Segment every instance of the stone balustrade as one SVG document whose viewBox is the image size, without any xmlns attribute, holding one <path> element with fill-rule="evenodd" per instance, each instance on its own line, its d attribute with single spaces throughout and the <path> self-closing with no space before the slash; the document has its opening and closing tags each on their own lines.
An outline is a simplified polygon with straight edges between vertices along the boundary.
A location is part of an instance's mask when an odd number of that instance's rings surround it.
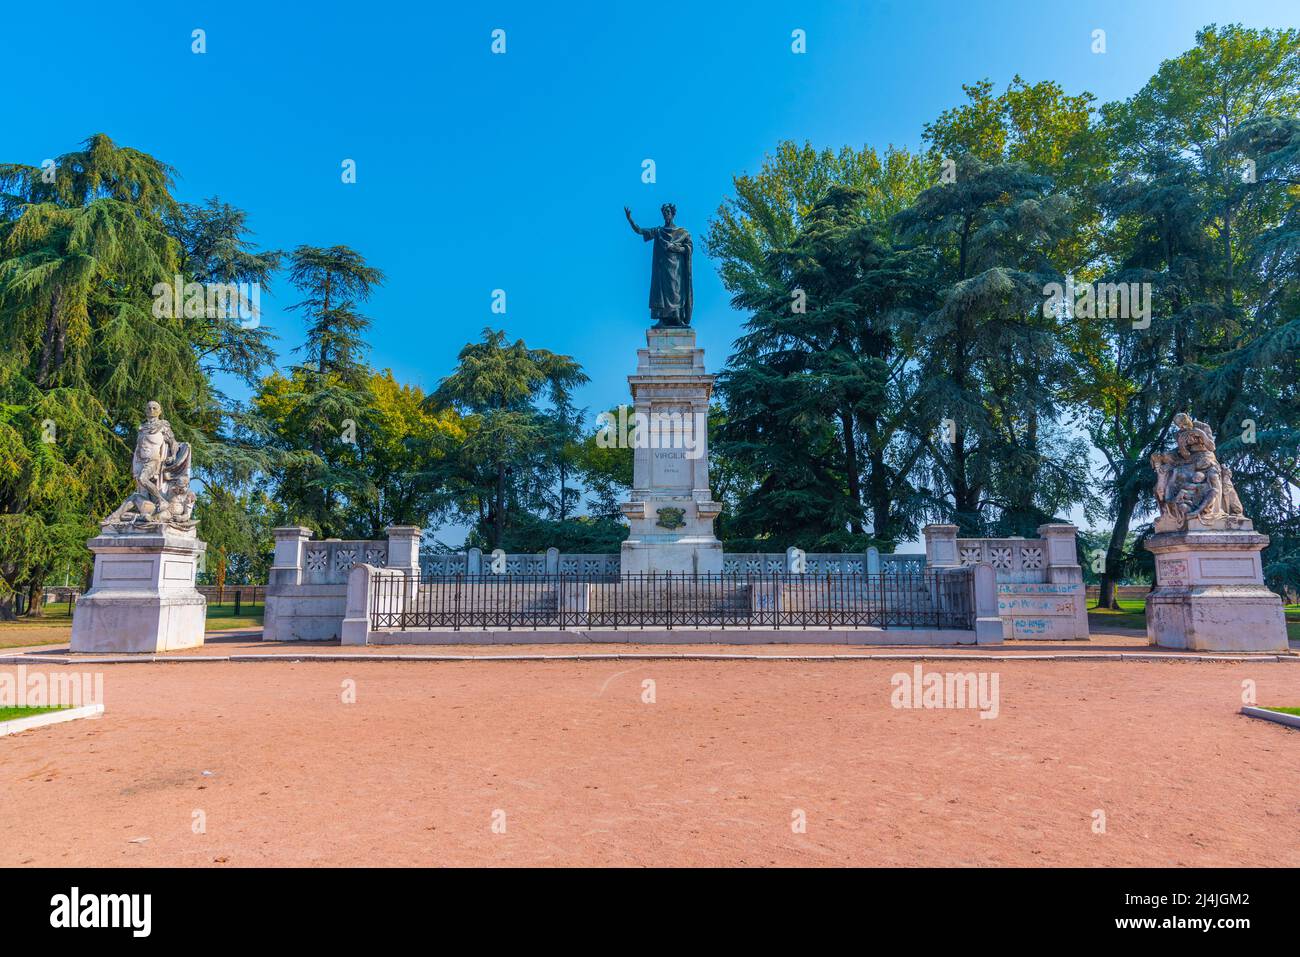
<svg viewBox="0 0 1300 957">
<path fill-rule="evenodd" d="M 340 638 L 346 610 L 348 582 L 353 567 L 364 564 L 379 568 L 387 568 L 415 579 L 418 575 L 420 529 L 410 526 L 389 527 L 387 540 L 313 540 L 311 530 L 303 526 L 275 528 L 273 562 L 268 575 L 263 633 L 263 640 L 305 640 L 322 641 Z"/>
<path fill-rule="evenodd" d="M 619 554 L 564 554 L 553 548 L 541 554 L 486 554 L 475 548 L 462 553 L 419 553 L 420 529 L 395 525 L 386 540 L 312 540 L 310 530 L 294 526 L 275 530 L 275 555 L 266 592 L 265 640 L 329 640 L 342 637 L 347 612 L 349 576 L 353 568 L 363 565 L 379 570 L 378 577 L 405 576 L 413 597 L 422 578 L 465 576 L 572 576 L 583 579 L 616 581 L 621 574 Z M 935 568 L 987 565 L 996 580 L 997 606 L 1005 638 L 1061 639 L 1087 637 L 1087 623 L 1082 571 L 1076 559 L 1074 526 L 1044 525 L 1038 539 L 958 539 L 956 525 L 930 525 L 925 529 L 926 553 L 882 554 L 873 548 L 861 553 L 803 553 L 799 564 L 793 549 L 783 553 L 725 553 L 723 575 L 801 574 L 814 576 L 897 574 Z"/>
<path fill-rule="evenodd" d="M 805 552 L 803 558 L 803 574 L 818 575 L 855 575 L 889 573 L 906 570 L 919 571 L 925 568 L 925 555 L 920 553 L 911 554 L 881 553 L 873 547 L 862 553 L 827 553 Z M 790 551 L 782 553 L 763 553 L 725 552 L 723 556 L 723 574 L 752 574 L 791 573 Z"/>
<path fill-rule="evenodd" d="M 506 553 L 498 564 L 491 553 L 483 553 L 479 548 L 472 548 L 463 553 L 438 553 L 422 556 L 421 567 L 425 575 L 431 577 L 463 575 L 475 576 L 495 574 L 524 575 L 567 575 L 589 577 L 603 577 L 618 576 L 620 569 L 619 554 L 562 553 L 554 547 L 541 554 Z M 499 563 L 501 571 L 495 571 Z"/>
<path fill-rule="evenodd" d="M 999 614 L 1005 639 L 1071 640 L 1088 638 L 1086 594 L 1076 548 L 1077 529 L 1071 524 L 1055 523 L 1038 527 L 1039 538 L 958 538 L 956 525 L 932 524 L 924 529 L 927 563 L 931 567 L 959 566 L 988 564 L 996 576 Z"/>
</svg>

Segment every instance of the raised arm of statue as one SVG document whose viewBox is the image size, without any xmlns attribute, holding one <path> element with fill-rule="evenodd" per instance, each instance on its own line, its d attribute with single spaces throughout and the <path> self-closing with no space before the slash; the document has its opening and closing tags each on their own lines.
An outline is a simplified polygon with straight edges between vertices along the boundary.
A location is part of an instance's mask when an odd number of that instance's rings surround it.
<svg viewBox="0 0 1300 957">
<path fill-rule="evenodd" d="M 624 206 L 625 215 L 633 231 L 639 235 L 645 240 L 649 240 L 653 238 L 653 230 L 644 229 L 638 226 L 634 221 L 629 207 Z"/>
</svg>

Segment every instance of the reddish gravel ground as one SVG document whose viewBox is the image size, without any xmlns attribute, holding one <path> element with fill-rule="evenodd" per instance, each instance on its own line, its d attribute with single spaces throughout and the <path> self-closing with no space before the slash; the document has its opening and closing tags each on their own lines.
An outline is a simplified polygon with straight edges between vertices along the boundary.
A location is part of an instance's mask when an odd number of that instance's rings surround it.
<svg viewBox="0 0 1300 957">
<path fill-rule="evenodd" d="M 884 645 L 801 643 L 765 643 L 717 644 L 700 642 L 679 644 L 636 642 L 636 630 L 628 630 L 628 642 L 530 643 L 528 630 L 518 632 L 520 643 L 460 644 L 454 645 L 408 644 L 345 646 L 335 641 L 262 641 L 260 629 L 217 635 L 209 633 L 203 646 L 165 653 L 166 658 L 204 657 L 241 655 L 308 656 L 318 655 L 459 656 L 529 656 L 642 654 L 669 655 L 707 655 L 730 654 L 781 656 L 868 654 L 910 655 L 914 654 L 1043 655 L 1083 652 L 1161 654 L 1182 654 L 1178 650 L 1150 647 L 1144 632 L 1116 629 L 1077 641 L 1007 641 L 997 645 Z M 67 643 L 2 649 L 0 658 L 37 655 L 64 656 L 70 652 Z M 818 630 L 812 629 L 806 633 L 815 637 Z"/>
<path fill-rule="evenodd" d="M 971 661 L 964 669 L 997 672 L 1000 712 L 992 721 L 971 710 L 904 710 L 891 707 L 891 677 L 912 662 L 620 661 L 582 662 L 128 664 L 104 666 L 106 715 L 0 738 L 0 865 L 1155 865 L 1300 865 L 1300 732 L 1238 715 L 1244 679 L 1256 681 L 1260 703 L 1300 704 L 1300 663 Z M 355 704 L 341 700 L 347 681 L 355 681 Z M 655 701 L 643 702 L 645 680 L 654 681 Z M 951 670 L 949 663 L 926 662 L 925 672 Z M 1093 832 L 1097 811 L 1105 814 L 1105 833 Z M 807 832 L 791 828 L 801 810 Z"/>
</svg>

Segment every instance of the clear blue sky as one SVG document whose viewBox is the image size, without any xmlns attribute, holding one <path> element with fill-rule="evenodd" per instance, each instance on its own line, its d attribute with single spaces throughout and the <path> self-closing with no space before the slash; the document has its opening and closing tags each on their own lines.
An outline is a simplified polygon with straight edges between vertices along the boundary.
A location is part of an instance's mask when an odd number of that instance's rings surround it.
<svg viewBox="0 0 1300 957">
<path fill-rule="evenodd" d="M 646 317 L 649 251 L 622 221 L 626 203 L 642 223 L 654 223 L 660 202 L 675 201 L 681 223 L 700 237 L 736 173 L 758 169 L 764 154 L 785 137 L 820 145 L 918 145 L 923 124 L 960 100 L 963 81 L 1055 78 L 1069 91 L 1088 89 L 1104 101 L 1133 94 L 1164 59 L 1188 48 L 1198 27 L 1214 21 L 1285 27 L 1298 23 L 1295 3 L 1121 2 L 1050 4 L 1038 2 L 630 3 L 546 4 L 143 2 L 67 2 L 55 7 L 14 3 L 6 13 L 0 49 L 11 92 L 0 128 L 0 158 L 37 164 L 100 130 L 177 167 L 179 196 L 192 202 L 216 194 L 247 211 L 264 246 L 351 244 L 389 276 L 373 303 L 372 360 L 427 388 L 448 372 L 458 349 L 488 324 L 580 360 L 594 380 L 581 397 L 594 411 L 623 399 Z M 697 241 L 695 325 L 713 368 L 723 363 L 743 318 L 730 308 L 713 266 Z M 262 302 L 283 351 L 300 342 L 300 318 L 283 310 L 294 295 L 281 283 Z M 492 289 L 507 290 L 507 315 L 490 313 Z M 207 30 L 207 54 L 190 53 L 192 29 Z M 490 32 L 507 30 L 507 54 L 490 53 Z M 359 165 L 356 185 L 339 181 L 345 157 Z M 639 181 L 644 158 L 657 161 L 657 184 Z M 807 54 L 790 53 L 790 33 L 806 30 Z M 1094 28 L 1107 31 L 1107 53 L 1089 52 Z M 563 299 L 556 295 L 559 274 L 581 278 Z"/>
<path fill-rule="evenodd" d="M 738 172 L 754 171 L 778 141 L 789 138 L 822 146 L 918 146 L 923 124 L 962 100 L 961 84 L 988 77 L 1001 89 L 1018 72 L 1027 80 L 1056 79 L 1068 92 L 1091 91 L 1103 102 L 1133 95 L 1165 59 L 1191 47 L 1197 28 L 1212 22 L 1278 27 L 1300 24 L 1300 6 L 1293 2 L 932 2 L 545 3 L 186 2 L 66 2 L 55 6 L 12 4 L 5 14 L 0 54 L 11 88 L 0 127 L 0 159 L 34 164 L 72 148 L 94 131 L 150 153 L 178 168 L 178 196 L 193 202 L 215 194 L 248 212 L 264 247 L 350 244 L 389 275 L 372 302 L 372 361 L 429 390 L 449 371 L 461 346 L 490 324 L 581 361 L 593 380 L 579 397 L 594 412 L 622 400 L 647 318 L 649 251 L 622 220 L 623 205 L 651 225 L 663 200 L 678 204 L 678 222 L 700 237 Z M 697 240 L 695 325 L 712 369 L 722 365 L 742 324 Z M 302 338 L 292 290 L 279 283 L 262 304 L 284 354 Z M 508 314 L 491 314 L 491 291 L 506 289 Z M 657 161 L 657 184 L 640 182 L 644 158 Z M 341 162 L 356 160 L 358 183 L 341 183 Z M 494 28 L 506 30 L 507 53 L 489 51 Z M 791 30 L 806 31 L 807 53 L 791 53 Z M 1092 30 L 1106 30 L 1107 53 L 1091 53 Z M 191 53 L 193 29 L 206 30 L 207 53 Z M 580 280 L 558 297 L 561 276 Z"/>
</svg>

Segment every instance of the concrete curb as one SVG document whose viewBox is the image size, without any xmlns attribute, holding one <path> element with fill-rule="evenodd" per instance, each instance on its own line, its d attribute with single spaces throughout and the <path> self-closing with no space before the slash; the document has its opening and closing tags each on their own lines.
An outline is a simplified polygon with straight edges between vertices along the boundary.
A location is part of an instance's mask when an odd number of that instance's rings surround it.
<svg viewBox="0 0 1300 957">
<path fill-rule="evenodd" d="M 1300 716 L 1273 711 L 1264 708 L 1249 706 L 1243 706 L 1240 710 L 1243 715 L 1266 720 L 1296 729 L 1300 729 Z"/>
<path fill-rule="evenodd" d="M 600 653 L 459 655 L 340 653 L 273 653 L 191 656 L 161 656 L 148 654 L 115 656 L 0 656 L 0 665 L 38 664 L 65 665 L 221 663 L 226 662 L 316 663 L 327 662 L 462 662 L 483 661 L 506 662 L 555 661 L 653 660 L 834 661 L 979 661 L 983 662 L 1046 661 L 1088 662 L 1096 661 L 1159 662 L 1163 661 L 1228 663 L 1300 661 L 1300 656 L 1190 654 L 1186 653 L 1148 654 L 1116 652 L 1079 652 L 1055 654 L 902 653 L 898 652 L 878 653 L 814 655 L 784 654 L 633 652 Z"/>
<path fill-rule="evenodd" d="M 1134 653 L 1123 653 L 1124 659 L 1129 660 L 1159 661 L 1164 660 L 1183 660 L 1227 662 L 1263 661 L 1261 660 L 1276 661 L 1283 657 L 1274 654 L 1240 655 L 1172 653 L 1168 654 Z"/>
<path fill-rule="evenodd" d="M 100 717 L 104 712 L 104 704 L 93 704 L 80 707 L 47 712 L 27 717 L 0 722 L 0 736 L 10 735 L 35 728 L 85 718 Z"/>
</svg>

